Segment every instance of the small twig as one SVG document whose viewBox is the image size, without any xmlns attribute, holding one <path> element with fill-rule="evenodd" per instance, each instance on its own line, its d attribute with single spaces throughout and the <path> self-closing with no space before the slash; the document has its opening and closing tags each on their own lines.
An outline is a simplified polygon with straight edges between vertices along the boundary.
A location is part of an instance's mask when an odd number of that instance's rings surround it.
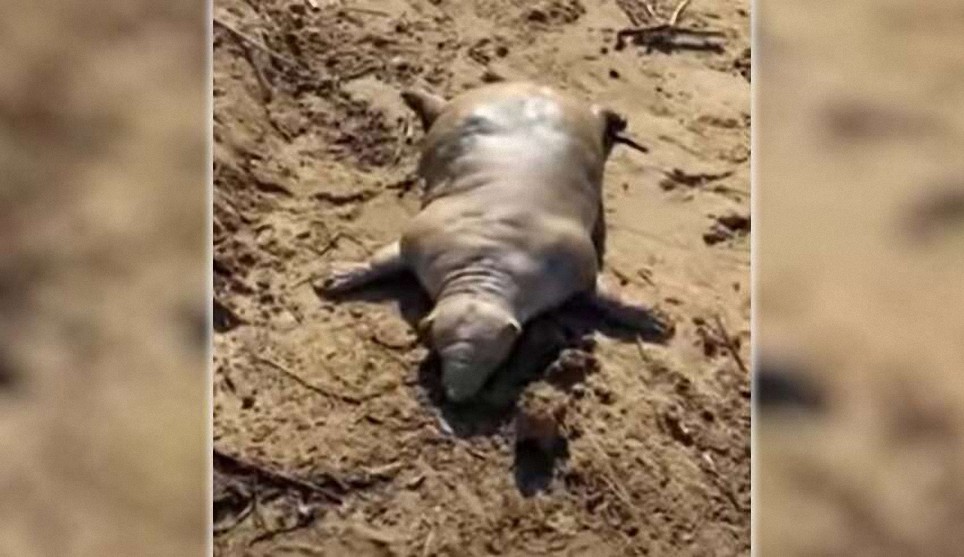
<svg viewBox="0 0 964 557">
<path fill-rule="evenodd" d="M 233 529 L 245 521 L 251 514 L 255 506 L 255 496 L 252 496 L 245 508 L 240 512 L 238 514 L 230 524 L 219 526 L 215 526 L 213 529 L 213 535 L 216 537 L 224 534 Z"/>
<path fill-rule="evenodd" d="M 649 363 L 650 359 L 645 350 L 642 340 L 641 336 L 637 334 L 634 337 L 635 343 L 641 359 L 645 363 Z"/>
<path fill-rule="evenodd" d="M 312 246 L 307 247 L 320 258 L 323 257 L 336 246 L 339 240 L 343 237 L 355 240 L 357 244 L 357 239 L 352 238 L 346 233 L 340 231 L 332 235 L 328 241 L 320 250 L 316 249 Z M 308 273 L 309 274 L 293 282 L 289 286 L 289 288 L 296 288 L 314 279 L 316 275 Z"/>
<path fill-rule="evenodd" d="M 472 456 L 478 459 L 483 461 L 487 461 L 488 459 L 486 455 L 471 447 L 465 446 L 464 448 L 467 453 Z"/>
<path fill-rule="evenodd" d="M 739 353 L 739 351 L 723 323 L 721 317 L 717 314 L 714 319 L 718 329 L 718 333 L 725 346 L 743 373 L 749 374 L 748 368 Z"/>
<path fill-rule="evenodd" d="M 321 250 L 320 254 L 325 254 L 329 249 L 335 245 L 334 243 L 343 238 L 349 240 L 350 240 L 360 247 L 369 255 L 371 255 L 371 250 L 358 238 L 347 232 L 337 231 L 326 246 Z"/>
<path fill-rule="evenodd" d="M 615 135 L 613 139 L 614 143 L 623 144 L 640 152 L 645 153 L 649 153 L 649 148 L 646 147 L 640 144 L 633 139 L 627 136 L 623 135 Z"/>
<path fill-rule="evenodd" d="M 265 75 L 263 70 L 251 53 L 250 46 L 246 43 L 242 44 L 246 57 L 254 72 L 255 76 L 261 87 L 262 93 L 262 98 L 267 111 L 267 106 L 273 99 L 273 91 L 270 83 Z M 271 115 L 269 111 L 268 115 L 269 119 Z"/>
<path fill-rule="evenodd" d="M 304 276 L 289 284 L 289 288 L 294 289 L 312 281 L 316 275 L 312 274 L 308 274 Z"/>
<path fill-rule="evenodd" d="M 214 24 L 219 25 L 223 28 L 228 31 L 236 37 L 253 46 L 261 50 L 271 57 L 276 60 L 294 67 L 301 68 L 301 64 L 271 49 L 256 39 L 238 29 L 234 26 L 224 21 L 215 15 L 212 18 Z"/>
<path fill-rule="evenodd" d="M 351 11 L 364 14 L 385 17 L 391 17 L 390 13 L 384 11 L 371 8 L 343 6 L 339 10 L 346 11 Z"/>
<path fill-rule="evenodd" d="M 623 285 L 630 284 L 634 282 L 627 273 L 624 272 L 620 269 L 618 267 L 610 266 L 610 270 Z"/>
<path fill-rule="evenodd" d="M 626 37 L 637 37 L 637 43 L 641 42 L 651 47 L 667 47 L 671 45 L 671 39 L 676 36 L 689 35 L 693 37 L 718 38 L 725 36 L 722 32 L 680 27 L 679 22 L 682 15 L 692 0 L 680 0 L 670 17 L 662 23 L 644 27 L 635 26 L 617 31 L 615 49 L 620 50 L 624 47 Z M 698 47 L 707 48 L 714 48 L 713 43 L 704 43 Z M 655 20 L 655 12 L 652 16 Z M 692 48 L 698 48 L 695 44 Z"/>
<path fill-rule="evenodd" d="M 418 183 L 418 178 L 415 174 L 410 174 L 402 179 L 385 186 L 386 189 L 393 190 L 398 190 L 397 196 L 402 197 L 413 189 Z"/>
<path fill-rule="evenodd" d="M 672 36 L 688 35 L 696 37 L 715 38 L 725 37 L 724 33 L 720 31 L 679 27 L 665 23 L 656 25 L 638 28 L 626 28 L 618 31 L 616 36 L 618 49 L 622 46 L 627 37 L 637 37 L 653 42 L 660 40 L 667 40 Z"/>
<path fill-rule="evenodd" d="M 690 3 L 691 0 L 681 0 L 674 10 L 672 14 L 667 23 L 671 27 L 675 27 L 677 23 L 683 12 Z"/>
<path fill-rule="evenodd" d="M 638 269 L 636 273 L 639 277 L 649 285 L 655 289 L 656 285 L 652 278 L 651 273 L 648 269 Z"/>
<path fill-rule="evenodd" d="M 401 346 L 392 344 L 381 339 L 374 332 L 370 336 L 370 340 L 375 344 L 385 349 L 394 356 L 394 352 L 402 350 L 409 350 L 417 346 L 420 343 L 416 337 L 406 344 Z"/>
<path fill-rule="evenodd" d="M 392 165 L 397 165 L 401 158 L 407 139 L 411 137 L 410 128 L 410 121 L 407 119 L 402 122 L 402 133 L 399 135 L 393 155 L 392 160 Z"/>
<path fill-rule="evenodd" d="M 605 470 L 602 470 L 599 477 L 617 499 L 624 505 L 627 512 L 632 515 L 635 520 L 641 520 L 641 516 L 636 511 L 636 507 L 628 493 L 613 479 L 616 475 L 615 470 L 609 460 L 606 453 L 594 436 L 587 436 L 594 448 L 601 458 L 600 462 L 604 463 Z"/>
<path fill-rule="evenodd" d="M 325 255 L 335 247 L 336 248 L 338 241 L 346 234 L 340 231 L 332 235 L 323 247 L 319 250 L 313 250 L 317 256 L 322 257 Z"/>
<path fill-rule="evenodd" d="M 710 190 L 719 193 L 726 192 L 731 193 L 745 197 L 749 197 L 750 193 L 733 187 L 722 185 L 717 185 Z"/>
<path fill-rule="evenodd" d="M 637 12 L 636 8 L 641 4 L 647 20 L 652 20 L 657 19 L 656 13 L 652 6 L 645 0 L 617 0 L 616 4 L 625 14 L 629 19 L 633 26 L 641 26 L 643 23 Z"/>
<path fill-rule="evenodd" d="M 431 547 L 435 537 L 436 532 L 434 526 L 429 532 L 425 538 L 422 550 L 422 557 L 428 557 L 430 554 Z"/>
<path fill-rule="evenodd" d="M 647 15 L 651 19 L 657 19 L 657 15 L 655 10 L 651 4 L 645 0 L 640 0 L 640 3 Z"/>
<path fill-rule="evenodd" d="M 293 525 L 263 532 L 252 539 L 248 542 L 248 548 L 258 543 L 272 539 L 279 535 L 290 533 L 308 527 L 313 523 L 315 516 L 314 512 L 300 513 L 299 511 L 297 521 Z"/>
<path fill-rule="evenodd" d="M 273 368 L 301 385 L 307 389 L 329 398 L 334 398 L 348 403 L 357 404 L 364 402 L 360 399 L 343 393 L 335 392 L 323 387 L 308 382 L 304 379 L 284 366 L 267 358 L 258 355 L 250 352 L 253 359 L 258 362 Z"/>
<path fill-rule="evenodd" d="M 254 516 L 253 519 L 254 526 L 259 529 L 266 529 L 267 527 L 265 523 L 264 517 L 261 511 L 260 504 L 259 491 L 261 482 L 260 477 L 256 475 L 254 479 L 252 491 L 253 511 Z"/>
<path fill-rule="evenodd" d="M 240 457 L 228 454 L 215 447 L 213 451 L 216 458 L 227 462 L 233 467 L 248 472 L 252 472 L 271 481 L 310 492 L 321 494 L 334 503 L 341 504 L 342 498 L 327 488 L 311 481 L 296 477 L 280 471 L 272 469 L 258 463 L 246 460 Z"/>
<path fill-rule="evenodd" d="M 363 77 L 371 73 L 378 71 L 381 68 L 375 64 L 362 64 L 349 72 L 338 76 L 338 80 L 343 83 Z"/>
</svg>

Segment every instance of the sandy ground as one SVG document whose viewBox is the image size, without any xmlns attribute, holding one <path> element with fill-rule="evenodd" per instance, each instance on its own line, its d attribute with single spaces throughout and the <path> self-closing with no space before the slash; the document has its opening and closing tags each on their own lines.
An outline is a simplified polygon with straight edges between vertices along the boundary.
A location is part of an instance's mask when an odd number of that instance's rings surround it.
<svg viewBox="0 0 964 557">
<path fill-rule="evenodd" d="M 333 2 L 220 0 L 215 2 L 214 67 L 214 280 L 215 546 L 217 555 L 744 555 L 749 553 L 749 332 L 749 15 L 745 1 L 696 1 L 681 17 L 680 24 L 722 33 L 720 37 L 651 45 L 616 43 L 617 29 L 667 19 L 675 6 L 656 2 L 654 21 L 640 2 L 583 0 L 402 0 Z M 616 151 L 607 168 L 605 193 L 609 233 L 606 273 L 629 295 L 670 315 L 677 333 L 668 343 L 643 341 L 567 311 L 533 325 L 506 378 L 529 383 L 517 407 L 448 408 L 437 397 L 434 362 L 415 340 L 410 323 L 427 307 L 413 281 L 397 281 L 337 303 L 317 296 L 313 284 L 335 259 L 358 259 L 397 236 L 418 206 L 418 186 L 412 179 L 421 131 L 396 94 L 402 86 L 417 83 L 447 95 L 497 79 L 537 79 L 614 107 L 629 117 L 629 133 L 652 150 L 647 156 L 627 149 Z"/>
<path fill-rule="evenodd" d="M 760 555 L 961 555 L 964 510 L 964 382 L 961 375 L 964 358 L 964 280 L 964 110 L 964 15 L 960 3 L 939 1 L 784 2 L 758 1 L 755 16 L 760 24 L 755 63 L 758 182 L 754 186 L 756 208 L 757 346 L 770 389 L 760 393 L 764 408 L 753 418 L 758 435 L 754 451 L 757 492 L 754 508 Z"/>
<path fill-rule="evenodd" d="M 205 94 L 203 6 L 193 2 L 84 2 L 68 0 L 55 6 L 15 1 L 0 6 L 0 328 L 0 556 L 198 555 L 205 549 L 206 527 L 206 335 L 205 156 Z"/>
</svg>

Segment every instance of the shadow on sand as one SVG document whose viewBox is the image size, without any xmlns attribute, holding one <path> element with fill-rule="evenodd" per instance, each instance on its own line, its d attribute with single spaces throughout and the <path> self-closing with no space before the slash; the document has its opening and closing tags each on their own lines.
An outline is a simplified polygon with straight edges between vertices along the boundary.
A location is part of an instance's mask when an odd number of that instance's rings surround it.
<svg viewBox="0 0 964 557">
<path fill-rule="evenodd" d="M 446 401 L 441 383 L 440 362 L 433 351 L 419 364 L 418 381 L 423 395 L 421 399 L 432 411 L 437 411 L 456 437 L 467 438 L 504 433 L 513 435 L 510 427 L 517 413 L 519 397 L 530 383 L 545 378 L 548 370 L 564 351 L 592 352 L 594 345 L 593 336 L 597 332 L 607 337 L 635 342 L 637 338 L 647 342 L 664 343 L 672 337 L 673 330 L 648 311 L 634 306 L 602 310 L 582 295 L 526 323 L 522 334 L 506 363 L 487 383 L 477 398 L 467 403 L 456 404 Z M 564 437 L 541 441 L 515 438 L 514 474 L 518 488 L 526 497 L 548 487 L 558 465 L 568 458 L 568 443 Z M 431 310 L 432 302 L 411 275 L 405 274 L 352 292 L 335 296 L 319 295 L 329 299 L 395 303 L 403 319 L 413 327 Z M 567 392 L 584 379 L 585 374 L 562 373 L 547 380 L 558 388 Z M 623 323 L 628 312 L 639 326 L 628 328 L 610 318 L 615 310 L 623 315 Z"/>
</svg>

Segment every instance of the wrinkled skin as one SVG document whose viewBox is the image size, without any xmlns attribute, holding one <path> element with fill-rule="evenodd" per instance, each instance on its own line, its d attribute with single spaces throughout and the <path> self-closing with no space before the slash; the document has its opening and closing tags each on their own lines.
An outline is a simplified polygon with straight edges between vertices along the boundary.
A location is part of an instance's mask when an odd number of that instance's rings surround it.
<svg viewBox="0 0 964 557">
<path fill-rule="evenodd" d="M 614 296 L 597 288 L 597 276 L 603 260 L 605 233 L 602 206 L 602 170 L 614 142 L 614 133 L 624 128 L 627 122 L 612 111 L 571 98 L 547 87 L 529 83 L 501 83 L 472 90 L 450 101 L 424 92 L 408 91 L 401 95 L 427 128 L 419 170 L 426 184 L 421 213 L 414 217 L 399 241 L 382 248 L 366 263 L 337 264 L 322 287 L 330 293 L 343 292 L 402 271 L 412 271 L 436 305 L 419 326 L 420 334 L 441 357 L 443 385 L 448 399 L 459 402 L 473 398 L 509 355 L 524 323 L 580 294 L 594 294 L 603 310 L 612 305 Z"/>
</svg>

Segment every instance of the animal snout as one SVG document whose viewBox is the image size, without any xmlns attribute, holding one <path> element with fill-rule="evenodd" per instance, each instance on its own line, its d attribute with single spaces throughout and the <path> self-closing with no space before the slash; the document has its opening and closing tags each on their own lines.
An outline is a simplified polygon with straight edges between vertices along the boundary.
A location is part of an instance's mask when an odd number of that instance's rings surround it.
<svg viewBox="0 0 964 557">
<path fill-rule="evenodd" d="M 452 402 L 464 402 L 478 394 L 489 375 L 486 370 L 463 359 L 452 359 L 446 360 L 443 355 L 442 372 L 442 384 L 446 399 Z"/>
</svg>

